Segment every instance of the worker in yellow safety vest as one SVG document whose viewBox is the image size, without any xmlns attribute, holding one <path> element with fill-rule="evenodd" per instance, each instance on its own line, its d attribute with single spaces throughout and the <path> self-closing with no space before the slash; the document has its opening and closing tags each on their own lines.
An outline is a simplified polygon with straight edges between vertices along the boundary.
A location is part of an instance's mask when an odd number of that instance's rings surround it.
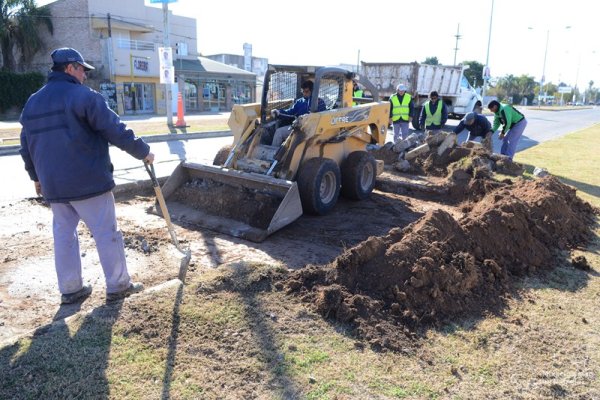
<svg viewBox="0 0 600 400">
<path fill-rule="evenodd" d="M 390 124 L 392 124 L 394 133 L 394 143 L 398 141 L 401 136 L 402 140 L 407 138 L 409 134 L 409 124 L 412 120 L 414 106 L 412 96 L 406 92 L 407 88 L 405 84 L 398 84 L 396 88 L 396 93 L 391 96 L 389 100 L 390 102 L 390 112 L 389 116 L 390 120 Z"/>
<path fill-rule="evenodd" d="M 439 99 L 438 91 L 432 91 L 429 96 L 429 100 L 423 106 L 419 120 L 419 128 L 431 131 L 438 131 L 444 126 L 448 118 L 447 106 L 441 101 Z"/>
<path fill-rule="evenodd" d="M 355 82 L 354 81 L 353 88 L 353 98 L 362 98 L 363 96 L 364 91 L 363 90 L 359 88 L 358 84 Z M 358 102 L 354 101 L 353 101 L 352 106 L 356 106 Z"/>
</svg>

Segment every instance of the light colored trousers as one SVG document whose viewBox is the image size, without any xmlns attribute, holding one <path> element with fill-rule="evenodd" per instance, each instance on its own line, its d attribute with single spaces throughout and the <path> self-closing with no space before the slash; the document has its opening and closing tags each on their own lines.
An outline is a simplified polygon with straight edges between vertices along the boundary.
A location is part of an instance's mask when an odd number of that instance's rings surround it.
<svg viewBox="0 0 600 400">
<path fill-rule="evenodd" d="M 502 140 L 501 153 L 503 155 L 507 155 L 512 160 L 516 150 L 519 141 L 527 125 L 527 121 L 524 117 L 523 119 L 513 126 L 510 129 Z"/>
<path fill-rule="evenodd" d="M 398 120 L 400 121 L 394 121 L 393 123 L 394 139 L 394 144 L 398 141 L 400 137 L 404 140 L 405 139 L 409 136 L 409 123 L 410 122 Z"/>
<path fill-rule="evenodd" d="M 292 131 L 290 126 L 284 126 L 279 128 L 275 131 L 272 143 L 272 146 L 275 146 L 280 147 L 287 138 L 288 138 Z"/>
<path fill-rule="evenodd" d="M 84 221 L 94 238 L 106 281 L 106 293 L 112 293 L 119 292 L 126 289 L 130 283 L 130 277 L 127 270 L 124 248 L 123 237 L 117 226 L 114 197 L 111 191 L 89 199 L 64 203 L 50 203 L 53 214 L 53 226 L 55 265 L 58 281 L 59 289 L 62 294 L 68 294 L 73 293 L 81 289 L 83 284 L 80 251 L 77 230 L 77 226 L 80 220 Z"/>
</svg>

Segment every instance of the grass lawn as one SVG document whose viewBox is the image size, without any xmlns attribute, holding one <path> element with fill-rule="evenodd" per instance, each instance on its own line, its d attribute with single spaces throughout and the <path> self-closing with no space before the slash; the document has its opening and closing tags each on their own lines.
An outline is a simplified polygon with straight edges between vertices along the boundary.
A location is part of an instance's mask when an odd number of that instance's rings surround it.
<svg viewBox="0 0 600 400">
<path fill-rule="evenodd" d="M 590 128 L 572 133 L 558 139 L 545 142 L 516 154 L 514 160 L 525 165 L 527 174 L 532 174 L 535 167 L 545 168 L 552 174 L 560 178 L 563 182 L 576 188 L 580 197 L 597 207 L 600 207 L 600 123 Z"/>
</svg>

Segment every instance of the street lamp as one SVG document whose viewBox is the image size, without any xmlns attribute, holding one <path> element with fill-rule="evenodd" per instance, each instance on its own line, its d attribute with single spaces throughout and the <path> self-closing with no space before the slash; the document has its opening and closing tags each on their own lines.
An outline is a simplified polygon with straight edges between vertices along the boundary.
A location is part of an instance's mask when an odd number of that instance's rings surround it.
<svg viewBox="0 0 600 400">
<path fill-rule="evenodd" d="M 540 86 L 538 98 L 538 107 L 542 107 L 541 106 L 542 97 L 543 95 L 547 102 L 547 97 L 545 93 L 543 92 L 545 80 L 545 72 L 547 57 L 549 38 L 549 34 L 550 30 L 548 29 L 547 31 L 545 49 L 544 55 L 542 75 L 540 81 Z M 572 27 L 570 26 L 566 26 L 565 29 L 569 29 Z M 531 27 L 528 27 L 529 30 L 533 30 L 535 28 Z"/>
<path fill-rule="evenodd" d="M 482 97 L 482 101 L 486 101 L 484 99 L 486 92 L 487 83 L 489 79 L 489 58 L 491 38 L 492 26 L 493 14 L 494 4 L 494 0 L 492 0 L 489 29 L 488 38 L 487 52 L 486 57 L 486 63 L 483 70 L 483 80 Z"/>
</svg>

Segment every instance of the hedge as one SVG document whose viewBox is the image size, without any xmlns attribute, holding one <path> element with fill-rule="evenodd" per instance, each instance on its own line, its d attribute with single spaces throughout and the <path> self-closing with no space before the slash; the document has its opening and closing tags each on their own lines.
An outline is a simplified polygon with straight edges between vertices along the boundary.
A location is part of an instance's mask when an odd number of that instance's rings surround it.
<svg viewBox="0 0 600 400">
<path fill-rule="evenodd" d="M 20 109 L 24 106 L 30 95 L 40 89 L 45 84 L 45 76 L 38 72 L 29 72 L 20 74 L 4 71 L 0 71 L 0 112 L 4 112 L 13 107 L 17 107 Z"/>
</svg>

